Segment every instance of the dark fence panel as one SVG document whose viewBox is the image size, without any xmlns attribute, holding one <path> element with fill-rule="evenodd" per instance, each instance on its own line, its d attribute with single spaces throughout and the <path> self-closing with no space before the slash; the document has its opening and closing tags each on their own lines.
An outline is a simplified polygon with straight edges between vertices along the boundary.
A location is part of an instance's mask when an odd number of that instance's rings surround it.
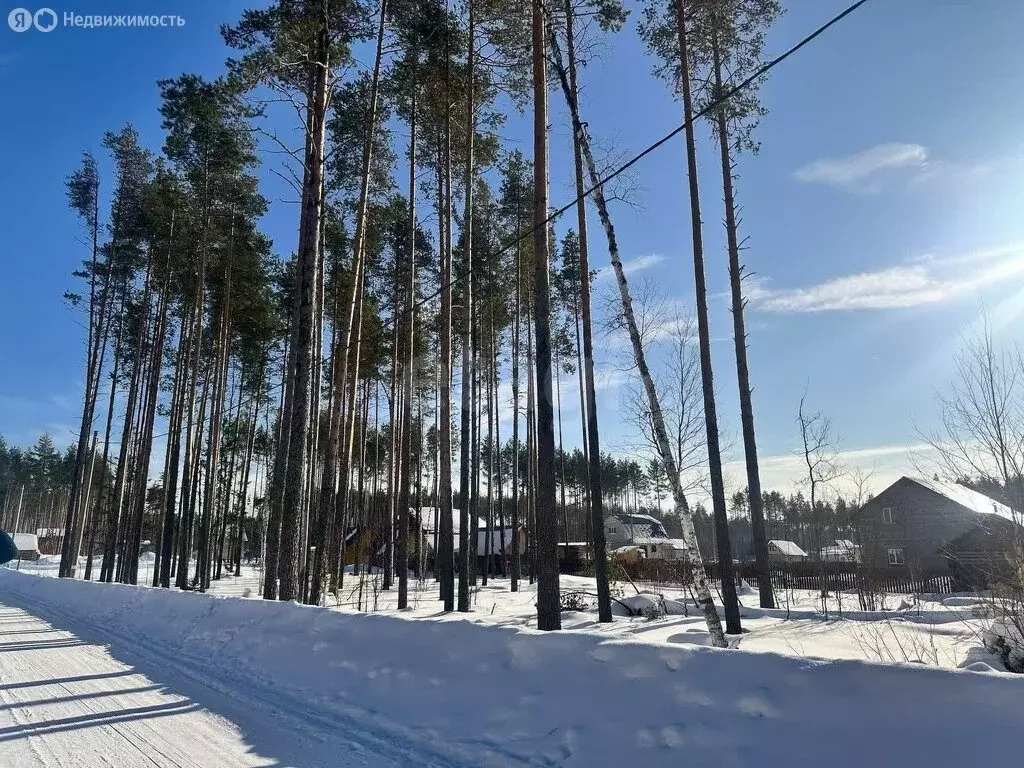
<svg viewBox="0 0 1024 768">
<path fill-rule="evenodd" d="M 947 594 L 968 590 L 970 586 L 960 583 L 946 569 L 924 572 L 905 567 L 864 567 L 850 563 L 820 562 L 774 563 L 770 571 L 773 588 L 777 590 L 794 589 L 841 591 L 865 591 L 879 593 L 926 593 Z M 685 562 L 644 559 L 634 562 L 616 563 L 611 572 L 638 583 L 680 587 L 688 586 L 691 581 Z M 734 574 L 756 587 L 758 573 L 754 564 L 735 565 Z M 716 584 L 721 584 L 717 563 L 705 563 L 705 576 Z"/>
</svg>

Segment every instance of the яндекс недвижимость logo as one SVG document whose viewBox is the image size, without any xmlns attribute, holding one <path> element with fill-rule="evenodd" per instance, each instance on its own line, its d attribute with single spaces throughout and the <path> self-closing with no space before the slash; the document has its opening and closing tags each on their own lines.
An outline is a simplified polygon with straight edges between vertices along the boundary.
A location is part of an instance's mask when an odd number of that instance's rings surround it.
<svg viewBox="0 0 1024 768">
<path fill-rule="evenodd" d="M 52 31 L 61 23 L 66 28 L 84 29 L 113 27 L 128 28 L 171 28 L 184 26 L 186 20 L 178 14 L 80 14 L 66 10 L 61 18 L 53 8 L 46 7 L 33 11 L 19 6 L 8 13 L 8 25 L 15 32 L 25 32 L 33 28 L 43 33 Z"/>
<path fill-rule="evenodd" d="M 41 8 L 34 12 L 24 8 L 15 8 L 8 13 L 8 23 L 11 29 L 16 32 L 23 32 L 33 28 L 43 32 L 51 32 L 58 24 L 57 12 L 49 8 Z"/>
</svg>

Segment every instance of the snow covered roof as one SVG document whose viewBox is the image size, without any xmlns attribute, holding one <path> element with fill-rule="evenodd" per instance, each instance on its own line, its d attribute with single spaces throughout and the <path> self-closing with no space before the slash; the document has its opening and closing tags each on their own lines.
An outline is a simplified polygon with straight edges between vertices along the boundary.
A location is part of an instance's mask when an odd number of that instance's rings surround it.
<svg viewBox="0 0 1024 768">
<path fill-rule="evenodd" d="M 63 529 L 59 528 L 38 528 L 35 534 L 39 537 L 58 537 L 63 535 Z"/>
<path fill-rule="evenodd" d="M 770 540 L 769 544 L 774 546 L 783 554 L 790 556 L 801 556 L 806 557 L 807 553 L 803 550 L 794 542 L 787 540 Z"/>
<path fill-rule="evenodd" d="M 661 521 L 654 517 L 649 515 L 637 513 L 614 513 L 612 517 L 625 524 L 646 524 L 662 526 Z"/>
<path fill-rule="evenodd" d="M 927 478 L 905 476 L 904 479 L 924 487 L 978 514 L 993 514 L 1014 522 L 1020 522 L 1019 517 L 1007 506 L 981 493 L 960 485 Z"/>
<path fill-rule="evenodd" d="M 640 547 L 635 545 L 629 544 L 631 545 L 625 545 L 611 550 L 611 554 L 627 554 L 642 551 Z"/>
<path fill-rule="evenodd" d="M 836 540 L 835 545 L 826 545 L 821 547 L 820 550 L 823 553 L 853 553 L 861 548 L 848 540 Z"/>
<path fill-rule="evenodd" d="M 681 551 L 687 551 L 684 539 L 678 539 L 651 537 L 637 537 L 632 540 L 633 545 L 646 546 L 654 546 L 659 545 L 668 546 Z"/>
<path fill-rule="evenodd" d="M 439 508 L 429 507 L 422 507 L 422 512 L 421 527 L 424 533 L 432 534 L 436 530 L 437 522 L 440 512 Z M 453 508 L 452 513 L 454 534 L 458 537 L 461 527 L 461 510 Z M 486 521 L 482 518 L 477 517 L 477 528 L 486 528 Z M 410 514 L 415 517 L 416 509 L 410 509 Z"/>
<path fill-rule="evenodd" d="M 19 551 L 38 551 L 38 537 L 36 534 L 24 533 L 14 533 L 13 538 L 14 542 Z"/>
<path fill-rule="evenodd" d="M 498 554 L 502 552 L 502 543 L 504 539 L 505 548 L 510 549 L 513 536 L 511 526 L 500 527 L 494 525 L 491 530 L 491 537 L 490 552 L 493 554 Z M 477 554 L 482 555 L 486 554 L 487 538 L 486 524 L 484 522 L 481 528 L 477 532 Z M 458 542 L 456 542 L 456 551 L 458 551 Z"/>
</svg>

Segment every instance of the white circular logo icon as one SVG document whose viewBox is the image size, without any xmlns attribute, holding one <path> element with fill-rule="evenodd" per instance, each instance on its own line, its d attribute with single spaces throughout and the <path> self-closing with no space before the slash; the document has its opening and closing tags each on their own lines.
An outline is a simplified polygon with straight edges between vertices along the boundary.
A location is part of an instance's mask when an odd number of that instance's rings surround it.
<svg viewBox="0 0 1024 768">
<path fill-rule="evenodd" d="M 32 12 L 24 8 L 16 8 L 11 10 L 8 16 L 8 23 L 10 28 L 16 32 L 24 32 L 31 28 L 33 24 L 33 16 Z"/>
<path fill-rule="evenodd" d="M 33 19 L 34 26 L 41 32 L 48 32 L 53 30 L 57 26 L 58 21 L 56 12 L 49 8 L 41 8 L 35 12 Z"/>
</svg>

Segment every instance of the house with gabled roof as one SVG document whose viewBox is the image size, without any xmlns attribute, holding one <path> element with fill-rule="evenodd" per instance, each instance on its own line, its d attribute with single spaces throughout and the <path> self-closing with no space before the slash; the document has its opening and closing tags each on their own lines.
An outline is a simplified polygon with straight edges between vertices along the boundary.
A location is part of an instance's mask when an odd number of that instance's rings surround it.
<svg viewBox="0 0 1024 768">
<path fill-rule="evenodd" d="M 800 562 L 808 559 L 808 554 L 793 541 L 773 539 L 768 542 L 769 557 L 771 561 L 778 562 Z"/>
<path fill-rule="evenodd" d="M 864 562 L 876 566 L 897 568 L 901 567 L 930 572 L 946 569 L 956 573 L 967 560 L 979 565 L 986 562 L 994 567 L 1006 559 L 1002 555 L 1024 532 L 1024 518 L 999 501 L 964 486 L 931 478 L 904 476 L 864 504 L 853 520 L 857 532 L 854 537 L 860 546 Z"/>
</svg>

